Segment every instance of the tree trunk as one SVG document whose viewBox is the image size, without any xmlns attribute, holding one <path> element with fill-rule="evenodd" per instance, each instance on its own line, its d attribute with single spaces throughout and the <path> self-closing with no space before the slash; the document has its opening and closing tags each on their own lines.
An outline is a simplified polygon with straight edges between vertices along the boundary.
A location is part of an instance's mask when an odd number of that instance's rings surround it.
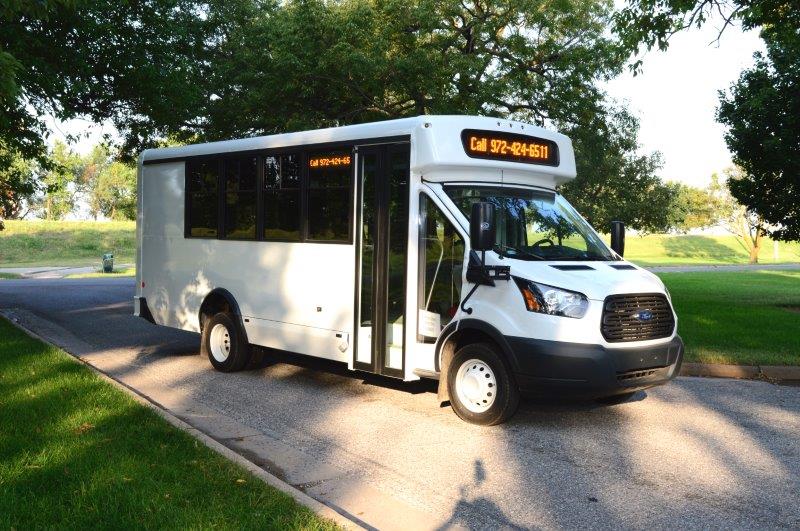
<svg viewBox="0 0 800 531">
<path fill-rule="evenodd" d="M 750 249 L 750 264 L 757 264 L 762 241 L 761 238 L 761 232 L 760 228 L 756 228 L 755 235 L 752 240 L 752 245 Z"/>
<path fill-rule="evenodd" d="M 760 250 L 760 244 L 757 246 L 754 245 L 750 250 L 749 264 L 757 264 Z"/>
</svg>

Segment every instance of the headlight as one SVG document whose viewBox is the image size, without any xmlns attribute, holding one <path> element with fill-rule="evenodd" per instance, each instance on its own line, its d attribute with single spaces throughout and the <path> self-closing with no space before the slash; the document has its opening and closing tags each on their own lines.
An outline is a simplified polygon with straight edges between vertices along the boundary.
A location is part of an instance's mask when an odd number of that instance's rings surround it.
<svg viewBox="0 0 800 531">
<path fill-rule="evenodd" d="M 513 277 L 522 294 L 527 310 L 533 312 L 575 318 L 582 318 L 588 310 L 588 300 L 586 296 L 580 293 L 562 289 L 534 282 L 517 277 Z"/>
</svg>

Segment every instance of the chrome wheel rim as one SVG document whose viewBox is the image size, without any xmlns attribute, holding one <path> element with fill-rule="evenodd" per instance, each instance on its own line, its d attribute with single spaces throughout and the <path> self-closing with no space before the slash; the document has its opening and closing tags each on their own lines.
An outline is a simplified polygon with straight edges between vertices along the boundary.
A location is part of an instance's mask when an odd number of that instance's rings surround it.
<svg viewBox="0 0 800 531">
<path fill-rule="evenodd" d="M 497 392 L 497 384 L 495 375 L 489 365 L 479 359 L 470 359 L 460 366 L 456 376 L 455 388 L 459 401 L 470 411 L 474 413 L 482 413 L 491 408 L 496 398 Z"/>
<path fill-rule="evenodd" d="M 211 353 L 215 360 L 219 362 L 224 362 L 230 356 L 231 344 L 230 335 L 228 329 L 222 324 L 216 324 L 212 329 L 209 337 Z"/>
</svg>

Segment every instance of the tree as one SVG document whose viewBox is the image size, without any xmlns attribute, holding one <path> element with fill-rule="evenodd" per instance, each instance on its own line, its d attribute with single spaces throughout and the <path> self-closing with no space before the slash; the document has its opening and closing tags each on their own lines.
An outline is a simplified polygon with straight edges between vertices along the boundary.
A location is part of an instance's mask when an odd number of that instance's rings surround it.
<svg viewBox="0 0 800 531">
<path fill-rule="evenodd" d="M 751 264 L 757 263 L 764 236 L 768 235 L 768 227 L 767 223 L 755 213 L 739 203 L 730 191 L 731 185 L 745 176 L 740 168 L 733 167 L 725 170 L 725 181 L 721 182 L 716 174 L 712 175 L 712 182 L 709 187 L 709 191 L 718 206 L 721 216 L 721 220 L 728 230 L 739 238 L 740 242 L 749 254 L 749 260 Z"/>
<path fill-rule="evenodd" d="M 39 184 L 36 177 L 35 164 L 22 158 L 19 153 L 7 150 L 0 144 L 0 231 L 3 227 L 2 219 L 13 219 L 24 217 L 27 212 L 26 206 L 39 189 Z"/>
<path fill-rule="evenodd" d="M 686 185 L 681 183 L 668 183 L 675 193 L 674 202 L 670 209 L 674 217 L 674 228 L 682 232 L 687 232 L 692 229 L 705 228 L 719 223 L 722 219 L 727 217 L 726 207 L 715 193 L 715 189 L 703 189 Z"/>
<path fill-rule="evenodd" d="M 800 240 L 800 24 L 793 39 L 774 39 L 768 35 L 766 56 L 757 52 L 755 65 L 744 71 L 728 93 L 720 93 L 719 121 L 727 126 L 725 140 L 733 155 L 733 162 L 742 169 L 742 175 L 729 181 L 730 191 L 735 198 L 771 226 L 769 232 L 773 238 L 783 240 Z"/>
<path fill-rule="evenodd" d="M 539 0 L 416 1 L 394 0 L 331 2 L 320 0 L 294 0 L 263 9 L 239 27 L 234 27 L 214 53 L 214 100 L 208 104 L 208 115 L 195 130 L 200 138 L 215 139 L 337 125 L 433 113 L 462 113 L 508 117 L 539 123 L 586 123 L 599 109 L 603 95 L 596 82 L 619 73 L 625 60 L 606 30 L 612 14 L 610 0 L 566 0 L 558 2 Z"/>
<path fill-rule="evenodd" d="M 205 80 L 209 77 L 207 52 L 220 37 L 221 18 L 208 15 L 215 3 L 237 5 L 233 2 L 190 0 L 138 0 L 134 2 L 113 0 L 41 0 L 34 2 L 0 0 L 0 142 L 26 159 L 46 159 L 45 137 L 48 131 L 43 117 L 51 115 L 61 120 L 82 116 L 96 122 L 111 120 L 123 136 L 127 154 L 153 143 L 158 136 L 194 123 L 208 96 Z"/>
<path fill-rule="evenodd" d="M 103 168 L 98 174 L 89 195 L 90 209 L 94 212 L 98 212 L 109 218 L 116 220 L 134 220 L 136 216 L 136 168 L 120 162 L 113 162 Z"/>
<path fill-rule="evenodd" d="M 663 183 L 656 174 L 662 164 L 659 152 L 639 155 L 637 137 L 639 124 L 637 119 L 624 109 L 610 109 L 607 115 L 598 115 L 589 127 L 576 127 L 566 132 L 572 137 L 577 167 L 577 178 L 562 187 L 562 192 L 593 226 L 602 231 L 609 227 L 612 220 L 620 220 L 633 229 L 644 231 L 666 231 L 674 225 L 675 221 L 671 213 L 676 191 Z"/>
<path fill-rule="evenodd" d="M 83 184 L 81 180 L 83 173 L 83 162 L 80 156 L 71 151 L 65 143 L 57 141 L 50 152 L 46 165 L 39 177 L 41 192 L 30 201 L 33 209 L 41 218 L 49 220 L 61 220 L 75 210 L 77 200 L 83 190 Z"/>
</svg>

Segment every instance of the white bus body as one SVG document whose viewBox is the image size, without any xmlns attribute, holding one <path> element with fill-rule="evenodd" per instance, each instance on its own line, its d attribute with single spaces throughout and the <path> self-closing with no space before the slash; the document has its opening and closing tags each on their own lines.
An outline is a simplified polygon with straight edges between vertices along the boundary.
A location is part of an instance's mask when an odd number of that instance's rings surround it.
<svg viewBox="0 0 800 531">
<path fill-rule="evenodd" d="M 157 324 L 202 333 L 202 347 L 218 370 L 238 370 L 245 365 L 252 344 L 346 363 L 349 368 L 408 380 L 440 378 L 440 398 L 450 399 L 457 413 L 468 421 L 486 424 L 501 422 L 513 413 L 520 392 L 563 392 L 590 397 L 624 395 L 671 380 L 679 369 L 683 350 L 669 296 L 659 278 L 614 254 L 555 190 L 576 176 L 572 144 L 566 136 L 527 124 L 485 117 L 422 116 L 413 118 L 303 132 L 145 151 L 139 158 L 135 314 Z M 476 284 L 466 278 L 470 263 L 470 207 L 478 201 L 495 205 L 497 247 L 485 253 L 486 266 L 509 266 L 511 277 L 480 285 L 466 303 L 464 299 Z"/>
</svg>

